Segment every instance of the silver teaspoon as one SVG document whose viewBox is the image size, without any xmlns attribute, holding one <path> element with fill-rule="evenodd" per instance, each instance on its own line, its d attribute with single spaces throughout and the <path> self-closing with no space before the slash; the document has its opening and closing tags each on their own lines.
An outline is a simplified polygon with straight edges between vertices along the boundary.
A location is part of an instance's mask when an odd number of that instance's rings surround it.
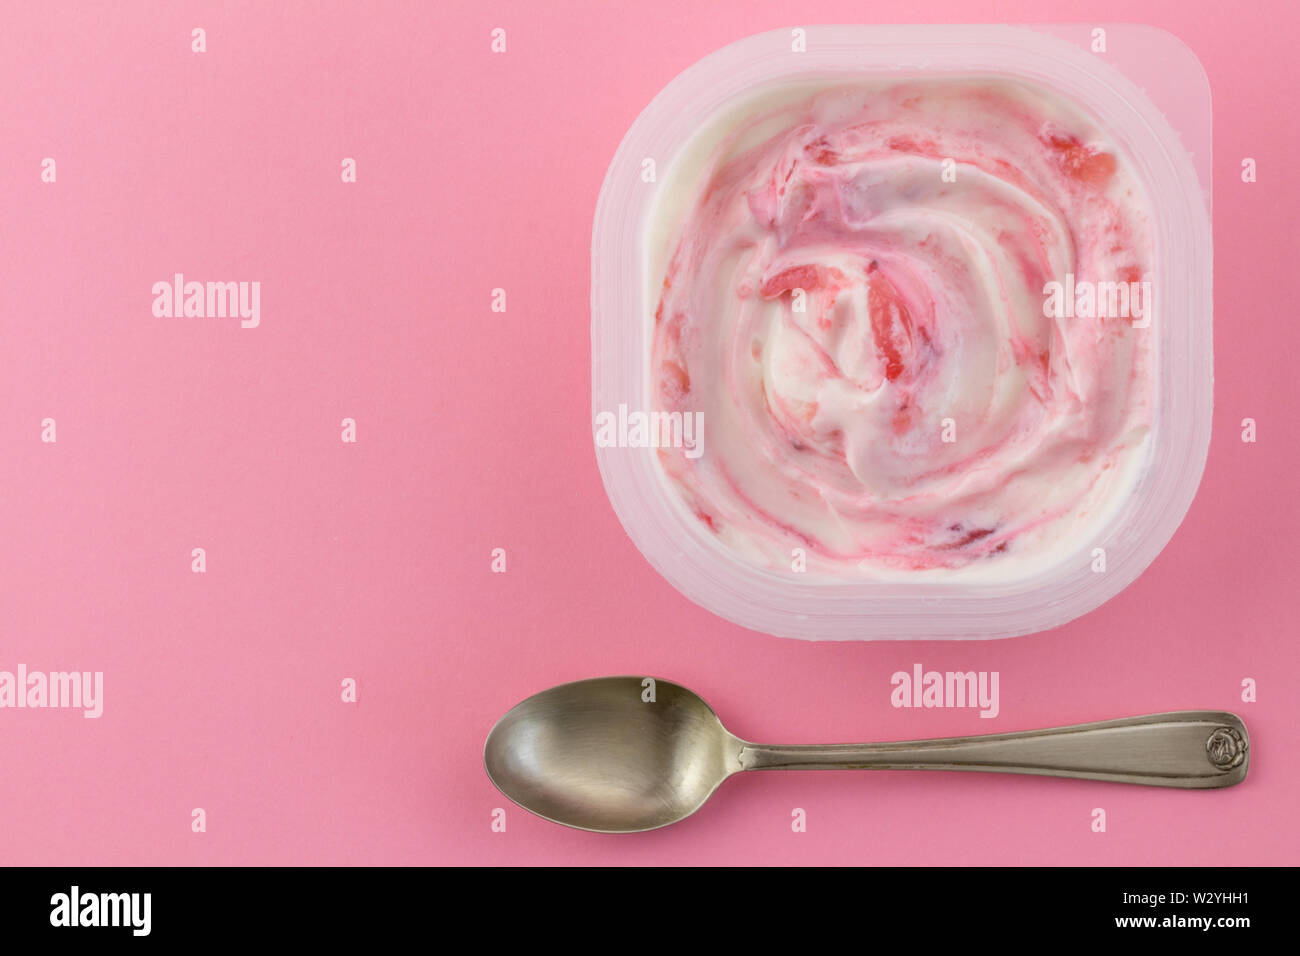
<svg viewBox="0 0 1300 956">
<path fill-rule="evenodd" d="M 643 678 L 626 676 L 591 679 L 556 686 L 524 700 L 504 715 L 489 732 L 484 753 L 486 773 L 499 790 L 519 806 L 556 823 L 597 832 L 641 832 L 677 822 L 697 811 L 728 777 L 740 771 L 771 769 L 901 769 L 966 770 L 1045 775 L 1191 789 L 1228 787 L 1244 780 L 1249 764 L 1248 735 L 1242 719 L 1231 713 L 1211 711 L 1172 712 L 1030 731 L 920 741 L 816 746 L 772 746 L 746 742 L 729 733 L 709 705 L 691 690 L 666 680 L 653 679 L 654 701 L 643 700 Z"/>
</svg>

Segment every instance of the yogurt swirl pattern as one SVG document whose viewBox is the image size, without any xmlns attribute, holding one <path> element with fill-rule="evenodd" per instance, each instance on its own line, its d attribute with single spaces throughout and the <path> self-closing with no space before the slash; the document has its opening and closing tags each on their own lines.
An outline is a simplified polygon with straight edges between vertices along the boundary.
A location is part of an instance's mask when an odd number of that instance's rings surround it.
<svg viewBox="0 0 1300 956">
<path fill-rule="evenodd" d="M 1077 108 L 1055 95 L 1021 83 L 986 77 L 825 87 L 741 115 L 689 181 L 693 200 L 659 229 L 671 238 L 654 316 L 653 405 L 657 410 L 702 412 L 708 427 L 705 454 L 694 459 L 673 448 L 658 451 L 668 482 L 703 525 L 748 562 L 788 570 L 801 548 L 809 571 L 840 577 L 883 572 L 957 571 L 1019 557 L 1037 566 L 1080 544 L 1130 491 L 1146 451 L 1154 398 L 1153 332 L 1131 316 L 1049 317 L 1044 307 L 1047 283 L 1137 283 L 1150 271 L 1152 252 L 1144 194 L 1119 149 Z"/>
</svg>

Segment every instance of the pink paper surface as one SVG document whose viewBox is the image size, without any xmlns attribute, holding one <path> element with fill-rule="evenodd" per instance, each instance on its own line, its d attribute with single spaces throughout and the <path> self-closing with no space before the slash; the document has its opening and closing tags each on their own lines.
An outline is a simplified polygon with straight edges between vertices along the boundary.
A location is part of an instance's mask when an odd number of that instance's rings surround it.
<svg viewBox="0 0 1300 956">
<path fill-rule="evenodd" d="M 4 4 L 0 21 L 0 671 L 103 671 L 103 716 L 70 709 L 0 709 L 0 864 L 444 863 L 1275 864 L 1300 862 L 1296 600 L 1298 545 L 1295 238 L 1297 126 L 1278 106 L 1300 83 L 1292 5 L 1167 2 L 921 2 L 663 3 Z M 991 643 L 813 644 L 761 636 L 721 621 L 679 596 L 640 558 L 608 505 L 595 464 L 590 425 L 589 264 L 592 212 L 606 166 L 628 125 L 663 85 L 697 58 L 743 35 L 804 22 L 1066 21 L 1144 21 L 1178 34 L 1202 59 L 1213 90 L 1217 413 L 1200 494 L 1171 545 L 1136 583 L 1100 610 L 1052 633 Z M 734 733 L 753 740 L 806 743 L 989 733 L 1181 708 L 1233 709 L 1248 721 L 1254 761 L 1248 781 L 1227 791 L 1187 792 L 1046 779 L 951 773 L 767 773 L 730 780 L 698 815 L 671 829 L 622 838 L 574 832 L 532 817 L 503 799 L 482 772 L 482 742 L 497 717 L 524 696 L 561 681 L 618 672 L 669 677 L 703 693 Z M 927 669 L 999 671 L 1001 713 L 891 708 L 889 675 L 919 662 Z M 180 272 L 197 281 L 260 281 L 262 321 L 154 317 L 152 284 Z M 1241 182 L 1242 157 L 1257 159 L 1258 183 Z M 340 181 L 343 158 L 357 159 L 357 183 Z M 506 549 L 507 573 L 491 573 L 492 549 Z M 507 53 L 490 52 L 494 27 L 506 29 Z M 1258 442 L 1240 441 L 1245 417 L 1257 419 Z M 206 53 L 191 52 L 192 28 L 206 30 Z M 206 573 L 191 571 L 192 548 L 206 549 Z M 507 312 L 491 311 L 494 288 L 507 290 Z M 356 420 L 357 442 L 341 441 L 343 418 Z M 341 700 L 344 679 L 358 682 L 358 702 Z M 807 832 L 792 832 L 793 809 L 806 810 Z M 1242 702 L 1246 678 L 1258 682 L 1258 702 Z M 43 158 L 56 160 L 56 182 L 42 182 Z M 1093 809 L 1106 810 L 1106 833 L 1092 831 Z M 55 419 L 57 442 L 41 441 L 44 419 Z M 506 832 L 493 832 L 493 809 L 505 808 Z"/>
</svg>

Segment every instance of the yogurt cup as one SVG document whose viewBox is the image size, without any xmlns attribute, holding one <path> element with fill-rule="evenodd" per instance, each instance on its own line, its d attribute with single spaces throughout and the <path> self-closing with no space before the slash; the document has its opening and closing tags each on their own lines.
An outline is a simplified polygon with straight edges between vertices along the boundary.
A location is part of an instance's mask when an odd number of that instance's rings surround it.
<svg viewBox="0 0 1300 956">
<path fill-rule="evenodd" d="M 611 163 L 597 208 L 593 238 L 593 431 L 602 478 L 619 519 L 647 560 L 684 595 L 729 620 L 769 634 L 815 639 L 994 638 L 1045 630 L 1092 610 L 1133 581 L 1166 544 L 1189 507 L 1205 464 L 1212 407 L 1212 254 L 1208 201 L 1209 93 L 1201 66 L 1180 41 L 1151 27 L 806 27 L 752 36 L 702 59 L 665 88 L 635 122 Z"/>
</svg>

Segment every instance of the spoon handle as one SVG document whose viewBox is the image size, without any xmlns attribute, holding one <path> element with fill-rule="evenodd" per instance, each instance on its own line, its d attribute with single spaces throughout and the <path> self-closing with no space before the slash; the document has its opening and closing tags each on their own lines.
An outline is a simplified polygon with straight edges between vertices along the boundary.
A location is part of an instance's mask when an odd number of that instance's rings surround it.
<svg viewBox="0 0 1300 956">
<path fill-rule="evenodd" d="M 905 742 L 819 746 L 774 746 L 744 743 L 739 756 L 742 769 L 914 769 L 982 771 L 1044 775 L 1180 788 L 1219 788 L 1239 783 L 1245 778 L 1249 763 L 1249 742 L 1244 722 L 1234 714 L 1214 711 L 1188 711 L 1141 716 L 1030 731 Z"/>
</svg>

